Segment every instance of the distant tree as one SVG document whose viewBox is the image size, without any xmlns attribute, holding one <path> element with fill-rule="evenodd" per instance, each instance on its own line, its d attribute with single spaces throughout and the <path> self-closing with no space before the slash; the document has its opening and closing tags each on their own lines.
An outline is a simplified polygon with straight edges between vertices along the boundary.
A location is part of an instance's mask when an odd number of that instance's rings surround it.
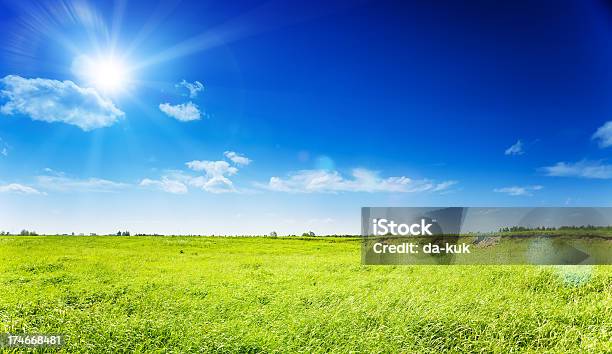
<svg viewBox="0 0 612 354">
<path fill-rule="evenodd" d="M 129 231 L 125 231 L 120 234 L 123 236 L 130 236 L 130 232 Z"/>
<path fill-rule="evenodd" d="M 306 232 L 301 235 L 304 236 L 310 237 L 315 236 L 315 233 L 311 231 L 307 232 Z"/>
<path fill-rule="evenodd" d="M 122 236 L 122 232 L 120 231 L 119 231 L 115 234 L 118 236 Z"/>
<path fill-rule="evenodd" d="M 271 237 L 276 237 L 279 235 L 274 231 L 273 231 L 268 235 Z"/>
</svg>

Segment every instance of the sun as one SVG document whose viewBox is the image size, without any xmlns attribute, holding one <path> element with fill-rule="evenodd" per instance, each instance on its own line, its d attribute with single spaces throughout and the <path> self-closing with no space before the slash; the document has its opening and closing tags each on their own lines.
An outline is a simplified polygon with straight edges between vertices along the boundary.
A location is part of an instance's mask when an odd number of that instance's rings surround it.
<svg viewBox="0 0 612 354">
<path fill-rule="evenodd" d="M 73 71 L 86 86 L 96 88 L 100 93 L 107 94 L 116 94 L 127 89 L 130 82 L 130 71 L 124 61 L 117 57 L 111 56 L 105 56 L 93 58 L 88 56 L 78 56 L 73 63 Z"/>
<path fill-rule="evenodd" d="M 123 64 L 119 61 L 111 57 L 94 62 L 91 69 L 92 70 L 91 75 L 92 76 L 94 85 L 104 91 L 116 92 L 124 87 L 127 81 L 127 73 Z"/>
</svg>

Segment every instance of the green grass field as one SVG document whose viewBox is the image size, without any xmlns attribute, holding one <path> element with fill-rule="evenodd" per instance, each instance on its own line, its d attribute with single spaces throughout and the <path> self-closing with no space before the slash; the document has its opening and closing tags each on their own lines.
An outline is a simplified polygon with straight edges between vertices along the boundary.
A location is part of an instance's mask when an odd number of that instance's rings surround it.
<svg viewBox="0 0 612 354">
<path fill-rule="evenodd" d="M 62 350 L 86 352 L 150 351 L 171 352 L 433 352 L 612 352 L 612 266 L 577 267 L 527 266 L 361 266 L 359 239 L 333 238 L 291 239 L 283 238 L 126 237 L 1 236 L 0 241 L 0 332 L 65 333 L 69 338 Z"/>
</svg>

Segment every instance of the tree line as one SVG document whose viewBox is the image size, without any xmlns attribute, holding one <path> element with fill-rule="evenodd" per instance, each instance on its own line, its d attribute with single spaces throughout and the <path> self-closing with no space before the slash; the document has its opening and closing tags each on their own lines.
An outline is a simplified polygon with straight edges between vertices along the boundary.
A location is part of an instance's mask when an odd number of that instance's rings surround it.
<svg viewBox="0 0 612 354">
<path fill-rule="evenodd" d="M 579 226 L 571 226 L 549 227 L 542 226 L 536 227 L 513 226 L 511 227 L 503 227 L 499 229 L 499 232 L 510 232 L 531 231 L 545 231 L 568 230 L 587 230 L 604 229 L 608 229 L 612 228 L 612 226 L 604 226 L 584 225 Z"/>
<path fill-rule="evenodd" d="M 115 233 L 99 235 L 96 233 L 88 233 L 90 234 L 70 232 L 72 233 L 53 234 L 55 236 L 132 236 L 167 236 L 162 234 L 152 233 L 137 233 L 133 234 L 129 231 L 122 231 L 120 230 Z M 222 237 L 266 237 L 275 238 L 280 237 L 277 232 L 273 231 L 266 235 L 260 235 L 256 234 L 252 235 L 231 235 L 199 234 L 177 235 L 169 235 L 172 236 L 199 236 Z M 52 234 L 42 234 L 25 229 L 18 233 L 12 233 L 8 231 L 0 231 L 0 236 L 27 236 L 50 235 Z M 301 234 L 289 234 L 285 237 L 316 237 L 317 235 L 312 231 L 308 231 Z M 321 235 L 318 237 L 355 237 L 359 235 L 341 234 L 329 234 L 325 235 Z"/>
</svg>

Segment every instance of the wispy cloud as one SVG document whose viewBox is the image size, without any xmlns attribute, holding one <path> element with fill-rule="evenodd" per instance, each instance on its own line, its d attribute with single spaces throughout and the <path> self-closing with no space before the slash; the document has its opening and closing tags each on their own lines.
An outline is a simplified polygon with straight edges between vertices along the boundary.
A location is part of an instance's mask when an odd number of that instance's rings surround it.
<svg viewBox="0 0 612 354">
<path fill-rule="evenodd" d="M 44 172 L 50 175 L 59 176 L 65 176 L 65 173 L 61 171 L 57 171 L 49 167 L 47 167 L 43 169 Z"/>
<path fill-rule="evenodd" d="M 183 122 L 187 122 L 201 119 L 201 113 L 198 106 L 190 101 L 182 104 L 172 105 L 169 103 L 163 103 L 159 105 L 159 109 L 167 115 L 178 120 Z"/>
<path fill-rule="evenodd" d="M 63 192 L 114 192 L 129 187 L 128 184 L 97 178 L 92 178 L 82 179 L 66 177 L 63 175 L 59 175 L 51 175 L 37 176 L 37 183 L 41 188 L 51 190 Z"/>
<path fill-rule="evenodd" d="M 575 177 L 593 179 L 608 179 L 612 178 L 612 165 L 603 163 L 603 161 L 593 161 L 583 160 L 575 163 L 565 162 L 559 162 L 552 166 L 544 167 L 540 169 L 548 176 L 565 177 Z"/>
<path fill-rule="evenodd" d="M 34 195 L 45 194 L 32 187 L 20 184 L 15 183 L 11 183 L 11 184 L 4 185 L 0 185 L 0 193 L 12 193 L 27 194 Z"/>
<path fill-rule="evenodd" d="M 505 150 L 505 155 L 520 155 L 524 154 L 524 146 L 521 140 L 517 140 L 517 142 Z"/>
<path fill-rule="evenodd" d="M 5 157 L 8 156 L 8 151 L 10 147 L 9 146 L 1 137 L 0 140 L 0 155 L 5 156 Z"/>
<path fill-rule="evenodd" d="M 196 81 L 192 83 L 187 82 L 186 80 L 182 80 L 179 84 L 176 85 L 176 87 L 185 87 L 189 92 L 189 98 L 193 98 L 197 97 L 198 93 L 203 90 L 204 87 L 203 84 L 198 81 Z"/>
<path fill-rule="evenodd" d="M 612 146 L 612 121 L 607 121 L 603 126 L 599 127 L 592 137 L 593 140 L 597 140 L 600 147 L 605 148 Z"/>
<path fill-rule="evenodd" d="M 141 181 L 139 185 L 145 187 L 154 187 L 166 192 L 174 194 L 184 194 L 188 192 L 187 186 L 182 182 L 177 180 L 173 180 L 166 176 L 165 176 L 158 180 L 154 180 L 146 178 Z"/>
<path fill-rule="evenodd" d="M 81 88 L 71 81 L 61 81 L 39 78 L 29 79 L 14 75 L 9 75 L 0 79 L 3 89 L 0 94 L 9 101 L 0 107 L 0 112 L 6 115 L 23 114 L 34 120 L 49 122 L 60 122 L 77 126 L 83 130 L 87 131 L 112 125 L 120 119 L 124 117 L 124 113 L 115 106 L 111 100 L 102 97 L 94 88 Z"/>
<path fill-rule="evenodd" d="M 494 189 L 494 192 L 499 193 L 503 193 L 507 194 L 511 196 L 532 196 L 534 191 L 538 191 L 544 188 L 539 185 L 534 185 L 532 186 L 515 186 L 499 188 Z"/>
<path fill-rule="evenodd" d="M 437 192 L 446 191 L 451 187 L 457 184 L 459 182 L 452 180 L 448 180 L 450 181 L 446 181 L 435 184 L 433 188 L 430 190 L 433 192 Z"/>
<path fill-rule="evenodd" d="M 244 156 L 242 156 L 235 152 L 231 151 L 225 151 L 224 154 L 225 157 L 237 165 L 245 166 L 250 164 L 253 161 L 248 158 Z"/>
<path fill-rule="evenodd" d="M 353 170 L 348 178 L 342 175 L 338 171 L 332 170 L 303 170 L 292 173 L 285 178 L 275 177 L 271 177 L 267 184 L 259 184 L 259 186 L 269 190 L 294 193 L 313 193 L 317 192 L 324 193 L 347 192 L 398 192 L 403 193 L 432 191 L 437 192 L 445 190 L 458 182 L 454 181 L 446 181 L 438 183 L 426 179 L 420 180 L 413 180 L 405 176 L 384 178 L 380 177 L 378 172 L 360 168 Z"/>
</svg>

